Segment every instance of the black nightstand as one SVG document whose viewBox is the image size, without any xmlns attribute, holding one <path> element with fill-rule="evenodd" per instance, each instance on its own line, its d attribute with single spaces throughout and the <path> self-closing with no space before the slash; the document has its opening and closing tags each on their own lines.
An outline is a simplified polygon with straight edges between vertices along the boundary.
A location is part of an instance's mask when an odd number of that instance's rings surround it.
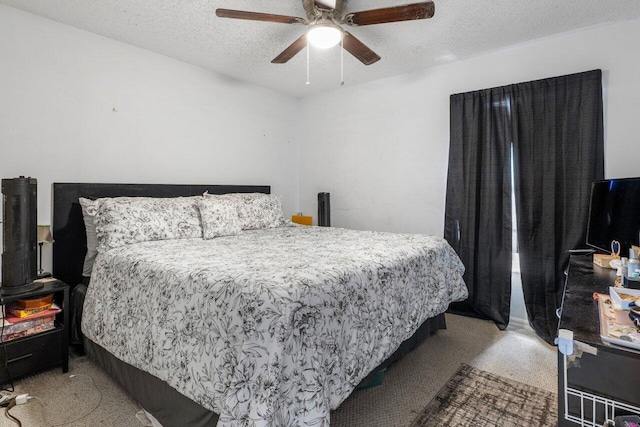
<svg viewBox="0 0 640 427">
<path fill-rule="evenodd" d="M 56 315 L 55 328 L 44 332 L 16 339 L 0 344 L 0 383 L 4 384 L 21 377 L 56 366 L 61 365 L 63 373 L 68 371 L 68 344 L 69 304 L 69 286 L 58 280 L 53 280 L 44 283 L 42 288 L 10 296 L 0 295 L 0 305 L 4 306 L 23 298 L 32 298 L 54 293 L 54 300 L 63 310 Z"/>
</svg>

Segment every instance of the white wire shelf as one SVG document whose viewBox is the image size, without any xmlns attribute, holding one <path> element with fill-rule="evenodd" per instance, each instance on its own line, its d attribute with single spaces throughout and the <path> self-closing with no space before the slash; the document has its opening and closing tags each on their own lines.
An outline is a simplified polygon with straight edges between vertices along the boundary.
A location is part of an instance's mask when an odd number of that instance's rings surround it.
<svg viewBox="0 0 640 427">
<path fill-rule="evenodd" d="M 602 427 L 606 421 L 611 420 L 616 416 L 634 414 L 640 414 L 640 407 L 632 405 L 609 398 L 608 398 L 567 386 L 567 356 L 563 354 L 564 366 L 564 419 L 577 425 L 583 427 Z M 579 414 L 575 413 L 570 413 L 569 406 L 571 396 L 572 397 L 579 400 Z"/>
</svg>

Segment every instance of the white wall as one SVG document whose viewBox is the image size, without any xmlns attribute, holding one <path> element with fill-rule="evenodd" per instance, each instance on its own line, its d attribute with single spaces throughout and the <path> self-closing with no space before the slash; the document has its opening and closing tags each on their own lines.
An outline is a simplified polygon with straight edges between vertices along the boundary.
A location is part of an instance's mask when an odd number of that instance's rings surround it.
<svg viewBox="0 0 640 427">
<path fill-rule="evenodd" d="M 449 138 L 449 96 L 455 93 L 599 68 L 604 69 L 606 173 L 608 177 L 639 176 L 640 94 L 639 20 L 596 28 L 517 47 L 431 69 L 298 100 L 262 88 L 232 80 L 191 65 L 0 5 L 0 177 L 30 175 L 39 179 L 39 223 L 50 223 L 50 186 L 53 181 L 173 183 L 271 184 L 273 192 L 284 196 L 286 215 L 299 210 L 317 217 L 316 193 L 331 191 L 333 225 L 353 228 L 442 235 Z"/>
<path fill-rule="evenodd" d="M 31 176 L 38 179 L 38 223 L 51 224 L 51 182 L 121 182 L 144 183 L 247 184 L 272 185 L 272 192 L 283 196 L 286 215 L 298 210 L 298 156 L 297 129 L 293 125 L 299 101 L 279 93 L 229 79 L 197 67 L 11 8 L 0 5 L 0 177 Z M 49 269 L 50 255 L 46 254 L 45 266 Z"/>
<path fill-rule="evenodd" d="M 605 107 L 605 152 L 607 177 L 640 176 L 640 55 L 640 21 L 636 20 L 587 30 L 528 44 L 422 71 L 303 99 L 300 170 L 300 208 L 305 212 L 316 214 L 316 194 L 321 191 L 331 192 L 332 225 L 350 228 L 443 235 L 443 229 L 449 138 L 449 98 L 451 94 L 601 68 L 604 73 Z"/>
</svg>

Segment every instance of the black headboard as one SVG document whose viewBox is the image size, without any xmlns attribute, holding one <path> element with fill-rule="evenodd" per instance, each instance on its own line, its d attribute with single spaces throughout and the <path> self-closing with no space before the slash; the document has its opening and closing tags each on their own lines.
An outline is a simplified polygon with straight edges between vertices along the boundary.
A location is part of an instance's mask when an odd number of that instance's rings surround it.
<svg viewBox="0 0 640 427">
<path fill-rule="evenodd" d="M 207 191 L 211 194 L 242 193 L 255 192 L 270 194 L 270 186 L 224 185 L 177 185 L 155 184 L 116 184 L 94 183 L 54 183 L 52 188 L 53 208 L 53 219 L 52 230 L 55 241 L 53 245 L 53 276 L 72 286 L 82 282 L 82 272 L 84 260 L 86 253 L 86 233 L 80 205 L 78 199 L 82 197 L 93 199 L 105 197 L 174 197 L 200 195 Z"/>
</svg>

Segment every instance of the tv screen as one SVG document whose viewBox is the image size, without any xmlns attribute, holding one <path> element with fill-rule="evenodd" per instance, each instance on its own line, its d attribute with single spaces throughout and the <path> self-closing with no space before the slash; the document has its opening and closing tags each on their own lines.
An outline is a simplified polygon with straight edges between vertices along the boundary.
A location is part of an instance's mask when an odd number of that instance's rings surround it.
<svg viewBox="0 0 640 427">
<path fill-rule="evenodd" d="M 640 178 L 627 178 L 625 179 L 615 179 L 596 181 L 592 184 L 590 207 L 590 213 L 587 232 L 587 245 L 607 253 L 611 253 L 611 242 L 615 240 L 619 241 L 621 246 L 620 256 L 624 257 L 628 256 L 628 249 L 633 245 L 640 245 Z"/>
</svg>

